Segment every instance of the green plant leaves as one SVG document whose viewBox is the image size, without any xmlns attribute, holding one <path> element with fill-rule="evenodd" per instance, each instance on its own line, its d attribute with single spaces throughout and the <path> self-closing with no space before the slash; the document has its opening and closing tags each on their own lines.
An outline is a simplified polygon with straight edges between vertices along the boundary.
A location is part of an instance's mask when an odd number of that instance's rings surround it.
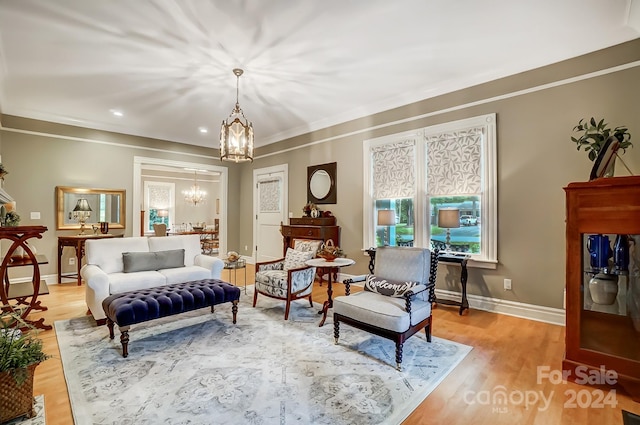
<svg viewBox="0 0 640 425">
<path fill-rule="evenodd" d="M 577 145 L 577 151 L 583 148 L 588 154 L 589 160 L 594 161 L 597 157 L 599 152 L 606 141 L 612 134 L 617 138 L 620 143 L 620 147 L 625 153 L 627 148 L 633 146 L 630 140 L 631 136 L 628 132 L 628 128 L 624 126 L 615 127 L 612 132 L 607 123 L 602 119 L 598 121 L 593 117 L 587 120 L 581 118 L 577 124 L 573 129 L 574 132 L 582 132 L 579 138 L 571 137 L 571 141 Z"/>
</svg>

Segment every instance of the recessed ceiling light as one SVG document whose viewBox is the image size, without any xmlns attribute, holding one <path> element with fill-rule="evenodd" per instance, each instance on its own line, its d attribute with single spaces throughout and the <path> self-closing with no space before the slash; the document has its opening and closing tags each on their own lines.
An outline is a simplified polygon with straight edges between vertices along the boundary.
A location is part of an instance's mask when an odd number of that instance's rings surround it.
<svg viewBox="0 0 640 425">
<path fill-rule="evenodd" d="M 208 133 L 208 129 L 205 127 L 199 127 L 199 132 L 204 134 Z"/>
<path fill-rule="evenodd" d="M 124 115 L 122 111 L 113 109 L 111 109 L 110 112 L 115 116 L 122 117 Z"/>
</svg>

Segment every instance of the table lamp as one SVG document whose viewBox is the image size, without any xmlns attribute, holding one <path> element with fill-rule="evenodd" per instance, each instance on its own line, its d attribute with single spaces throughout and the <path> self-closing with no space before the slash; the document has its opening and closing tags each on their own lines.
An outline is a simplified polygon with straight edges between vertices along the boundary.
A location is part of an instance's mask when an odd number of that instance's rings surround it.
<svg viewBox="0 0 640 425">
<path fill-rule="evenodd" d="M 450 251 L 450 228 L 460 228 L 460 213 L 459 209 L 455 208 L 443 208 L 438 211 L 438 227 L 446 229 L 446 251 Z"/>
<path fill-rule="evenodd" d="M 86 220 L 89 218 L 92 210 L 86 198 L 79 198 L 72 214 L 73 218 L 77 220 L 80 224 L 80 235 L 84 234 Z"/>
<path fill-rule="evenodd" d="M 383 245 L 389 245 L 388 236 L 388 226 L 396 225 L 395 218 L 395 210 L 391 210 L 387 209 L 388 210 L 378 210 L 377 224 L 380 226 L 385 226 L 384 233 L 384 238 Z"/>
</svg>

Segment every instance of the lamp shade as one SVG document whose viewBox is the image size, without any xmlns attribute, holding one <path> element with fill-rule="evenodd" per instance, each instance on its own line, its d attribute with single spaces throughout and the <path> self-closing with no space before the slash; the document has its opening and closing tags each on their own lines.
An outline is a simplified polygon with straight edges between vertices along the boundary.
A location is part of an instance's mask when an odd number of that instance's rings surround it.
<svg viewBox="0 0 640 425">
<path fill-rule="evenodd" d="M 169 216 L 169 212 L 168 210 L 160 209 L 162 210 L 158 210 L 157 215 L 159 217 L 167 217 Z"/>
<path fill-rule="evenodd" d="M 459 209 L 455 208 L 447 208 L 445 209 L 440 209 L 438 212 L 438 227 L 443 228 L 460 228 L 460 213 Z"/>
<path fill-rule="evenodd" d="M 86 198 L 81 198 L 77 200 L 77 203 L 73 211 L 76 212 L 80 211 L 85 212 L 91 212 L 92 210 Z"/>
<path fill-rule="evenodd" d="M 380 226 L 391 226 L 396 224 L 395 217 L 395 210 L 378 210 L 377 224 Z"/>
</svg>

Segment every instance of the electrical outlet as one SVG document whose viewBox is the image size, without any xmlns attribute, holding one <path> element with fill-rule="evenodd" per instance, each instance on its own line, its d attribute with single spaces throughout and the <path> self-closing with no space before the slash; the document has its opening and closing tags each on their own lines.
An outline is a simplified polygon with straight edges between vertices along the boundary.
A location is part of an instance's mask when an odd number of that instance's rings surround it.
<svg viewBox="0 0 640 425">
<path fill-rule="evenodd" d="M 76 263 L 76 258 L 74 257 L 70 257 L 68 261 L 68 264 L 71 265 L 75 265 Z"/>
<path fill-rule="evenodd" d="M 246 244 L 244 247 L 245 253 L 248 249 L 248 247 Z"/>
<path fill-rule="evenodd" d="M 504 290 L 511 290 L 512 288 L 512 283 L 511 279 L 504 279 Z"/>
</svg>

